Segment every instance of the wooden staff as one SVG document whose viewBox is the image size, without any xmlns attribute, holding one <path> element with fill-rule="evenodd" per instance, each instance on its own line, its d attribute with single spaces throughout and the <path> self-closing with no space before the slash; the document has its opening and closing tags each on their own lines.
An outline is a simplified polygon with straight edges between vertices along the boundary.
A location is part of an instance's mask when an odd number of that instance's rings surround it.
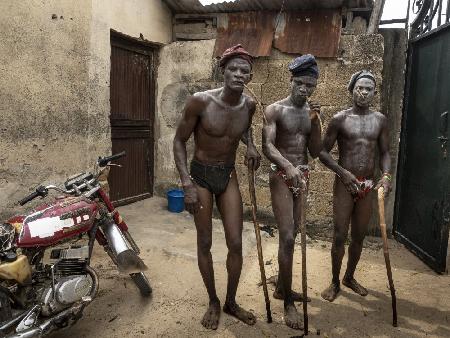
<svg viewBox="0 0 450 338">
<path fill-rule="evenodd" d="M 392 301 L 393 326 L 397 328 L 397 318 L 396 297 L 395 292 L 389 255 L 388 248 L 387 234 L 386 227 L 385 219 L 384 202 L 384 188 L 380 187 L 378 190 L 378 201 L 379 209 L 380 227 L 383 243 L 383 249 L 387 273 Z"/>
<path fill-rule="evenodd" d="M 256 216 L 256 201 L 255 186 L 254 184 L 255 180 L 254 171 L 252 165 L 252 161 L 248 161 L 248 173 L 249 189 L 252 207 L 252 214 L 255 232 L 257 245 L 258 258 L 261 276 L 261 278 L 264 294 L 266 307 L 267 317 L 267 322 L 270 323 L 272 322 L 272 318 L 270 306 L 270 303 L 267 286 L 265 271 L 263 255 L 261 241 L 260 228 Z"/>
<path fill-rule="evenodd" d="M 308 335 L 309 330 L 308 329 L 308 323 L 307 300 L 307 279 L 306 256 L 306 230 L 305 219 L 306 203 L 307 189 L 301 191 L 300 202 L 301 202 L 300 209 L 301 212 L 300 217 L 301 244 L 302 266 L 302 281 L 303 303 L 304 329 L 304 335 Z"/>
</svg>

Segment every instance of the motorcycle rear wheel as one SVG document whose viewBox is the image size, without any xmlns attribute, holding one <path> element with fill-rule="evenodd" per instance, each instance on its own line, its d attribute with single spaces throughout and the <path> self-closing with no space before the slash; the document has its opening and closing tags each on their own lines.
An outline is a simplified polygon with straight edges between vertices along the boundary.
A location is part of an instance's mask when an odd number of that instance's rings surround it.
<svg viewBox="0 0 450 338">
<path fill-rule="evenodd" d="M 143 272 L 139 272 L 141 273 L 134 273 L 129 275 L 139 290 L 142 296 L 145 297 L 149 297 L 152 293 L 152 289 L 149 281 Z"/>
</svg>

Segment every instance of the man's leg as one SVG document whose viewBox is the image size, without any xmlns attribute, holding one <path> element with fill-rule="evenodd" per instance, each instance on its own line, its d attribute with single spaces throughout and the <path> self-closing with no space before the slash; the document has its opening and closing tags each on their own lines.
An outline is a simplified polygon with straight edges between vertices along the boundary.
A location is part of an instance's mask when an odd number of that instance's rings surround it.
<svg viewBox="0 0 450 338">
<path fill-rule="evenodd" d="M 294 329 L 302 329 L 302 318 L 298 313 L 292 297 L 292 276 L 293 256 L 296 232 L 296 228 L 293 216 L 293 197 L 292 193 L 286 185 L 282 178 L 275 174 L 270 173 L 270 187 L 273 212 L 276 219 L 279 231 L 279 247 L 278 254 L 279 272 L 278 283 L 281 287 L 282 293 L 284 296 L 284 315 L 286 325 Z"/>
<path fill-rule="evenodd" d="M 212 243 L 212 194 L 206 189 L 196 185 L 198 193 L 198 196 L 201 207 L 198 212 L 194 215 L 194 219 L 197 231 L 197 244 L 198 266 L 208 293 L 209 299 L 209 306 L 201 322 L 203 326 L 209 329 L 217 329 L 221 311 L 220 306 L 220 302 L 217 296 L 215 286 L 214 274 L 212 256 L 210 251 Z"/>
<path fill-rule="evenodd" d="M 354 273 L 362 252 L 364 238 L 367 232 L 368 225 L 372 212 L 372 194 L 368 194 L 365 198 L 357 201 L 354 208 L 351 225 L 351 242 L 348 251 L 348 262 L 346 272 L 342 282 L 343 284 L 362 296 L 366 296 L 368 294 L 367 290 L 354 279 Z"/>
<path fill-rule="evenodd" d="M 344 245 L 347 237 L 350 219 L 353 210 L 354 204 L 352 197 L 340 180 L 336 177 L 334 186 L 333 209 L 334 226 L 333 241 L 331 252 L 332 264 L 332 281 L 329 287 L 322 292 L 321 297 L 331 302 L 336 298 L 340 289 L 340 278 L 339 278 L 343 257 L 345 253 L 345 249 Z"/>
<path fill-rule="evenodd" d="M 237 304 L 235 299 L 240 276 L 242 267 L 242 241 L 243 213 L 242 200 L 235 171 L 233 171 L 229 182 L 225 191 L 221 194 L 216 196 L 217 204 L 222 220 L 225 232 L 226 242 L 228 248 L 227 263 L 226 261 L 228 275 L 228 279 L 226 301 L 223 308 L 225 312 L 237 318 L 247 324 L 252 325 L 256 323 L 256 319 L 253 314 L 243 309 Z"/>
<path fill-rule="evenodd" d="M 292 199 L 293 209 L 294 233 L 294 241 L 298 233 L 300 225 L 300 219 L 302 212 L 306 212 L 306 210 L 302 210 L 301 201 L 301 196 Z M 273 294 L 274 298 L 279 299 L 284 299 L 283 289 L 280 278 L 278 278 L 276 284 L 276 289 Z M 303 300 L 303 294 L 295 291 L 291 290 L 291 296 L 293 301 L 302 302 Z M 307 301 L 309 302 L 312 300 L 308 297 Z"/>
</svg>

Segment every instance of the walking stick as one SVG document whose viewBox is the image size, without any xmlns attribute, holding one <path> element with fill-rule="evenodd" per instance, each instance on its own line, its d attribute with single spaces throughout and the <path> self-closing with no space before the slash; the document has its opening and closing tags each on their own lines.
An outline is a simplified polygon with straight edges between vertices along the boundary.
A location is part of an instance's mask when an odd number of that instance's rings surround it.
<svg viewBox="0 0 450 338">
<path fill-rule="evenodd" d="M 307 191 L 306 189 L 301 192 L 301 203 L 300 208 L 301 212 L 300 219 L 301 243 L 302 267 L 302 281 L 303 303 L 304 329 L 304 335 L 308 335 L 309 330 L 308 329 L 308 323 L 307 300 L 307 280 L 306 257 L 306 235 L 305 214 L 305 210 Z"/>
<path fill-rule="evenodd" d="M 378 190 L 378 200 L 379 210 L 380 226 L 383 243 L 383 249 L 387 273 L 392 301 L 393 321 L 393 326 L 397 328 L 397 317 L 396 298 L 394 285 L 393 281 L 390 261 L 388 249 L 387 235 L 385 219 L 384 202 L 384 188 L 380 187 Z"/>
<path fill-rule="evenodd" d="M 260 230 L 259 225 L 257 221 L 256 214 L 256 203 L 255 184 L 254 186 L 255 179 L 254 172 L 251 161 L 249 161 L 248 166 L 248 173 L 249 189 L 252 207 L 252 214 L 255 232 L 257 245 L 258 258 L 264 294 L 266 307 L 267 317 L 267 322 L 270 323 L 272 322 L 272 318 L 270 306 L 270 302 L 268 292 L 266 279 L 264 263 L 262 250 Z"/>
</svg>

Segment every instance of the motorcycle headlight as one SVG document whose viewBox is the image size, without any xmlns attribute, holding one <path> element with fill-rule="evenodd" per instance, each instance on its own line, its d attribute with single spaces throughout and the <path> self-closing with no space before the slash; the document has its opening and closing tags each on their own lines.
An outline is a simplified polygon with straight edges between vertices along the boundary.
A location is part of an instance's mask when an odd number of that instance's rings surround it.
<svg viewBox="0 0 450 338">
<path fill-rule="evenodd" d="M 14 240 L 15 233 L 15 229 L 14 226 L 8 223 L 6 223 L 0 225 L 0 251 L 3 252 L 8 250 L 12 247 Z"/>
</svg>

